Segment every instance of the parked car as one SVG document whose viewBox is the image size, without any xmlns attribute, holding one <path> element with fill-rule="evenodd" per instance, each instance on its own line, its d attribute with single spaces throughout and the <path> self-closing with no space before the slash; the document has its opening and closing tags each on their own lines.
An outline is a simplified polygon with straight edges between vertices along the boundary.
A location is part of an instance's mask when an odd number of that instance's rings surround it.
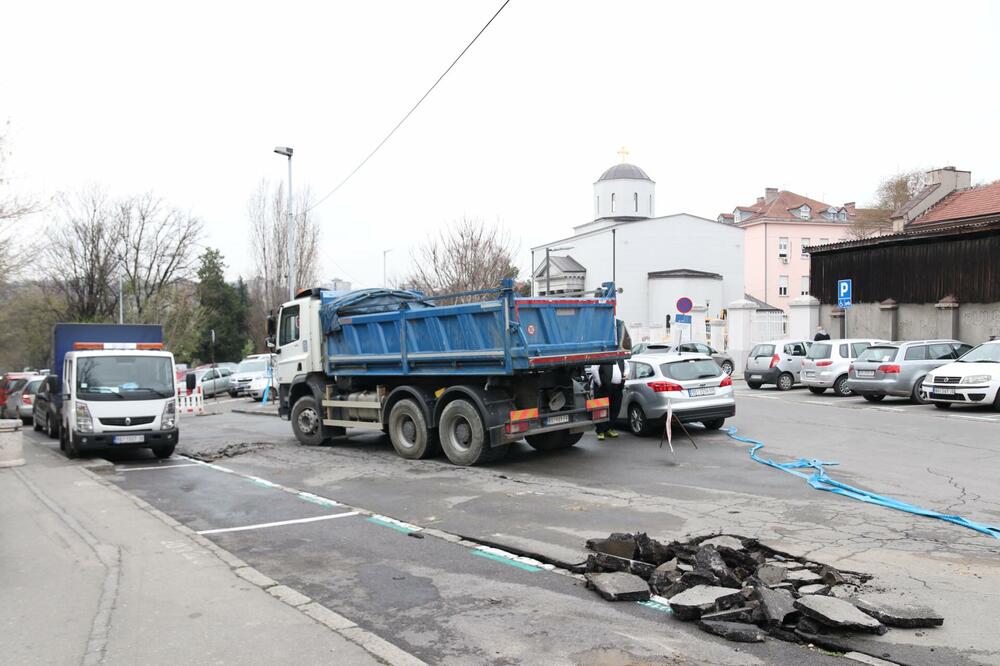
<svg viewBox="0 0 1000 666">
<path fill-rule="evenodd" d="M 734 361 L 730 355 L 723 352 L 718 352 L 707 344 L 699 342 L 688 342 L 679 344 L 665 343 L 641 343 L 632 348 L 632 354 L 667 353 L 694 353 L 710 356 L 723 370 L 727 375 L 731 375 L 735 367 Z"/>
<path fill-rule="evenodd" d="M 700 422 L 705 428 L 713 430 L 721 428 L 727 418 L 736 414 L 731 377 L 721 370 L 712 358 L 703 354 L 683 353 L 675 355 L 652 353 L 632 357 L 628 362 L 620 418 L 625 418 L 633 434 L 643 436 L 661 428 L 668 412 L 668 402 L 676 418 L 683 423 Z"/>
<path fill-rule="evenodd" d="M 236 369 L 231 379 L 229 394 L 234 397 L 248 395 L 259 400 L 268 382 L 268 375 L 271 374 L 272 390 L 275 385 L 273 376 L 274 372 L 269 373 L 269 368 L 274 355 L 270 354 L 250 355 L 242 360 Z"/>
<path fill-rule="evenodd" d="M 33 397 L 44 378 L 40 376 L 35 376 L 20 381 L 20 386 L 11 392 L 8 397 L 3 410 L 7 418 L 20 418 L 25 425 L 31 424 L 33 419 Z"/>
<path fill-rule="evenodd" d="M 870 402 L 882 401 L 887 395 L 910 398 L 914 402 L 924 405 L 927 401 L 921 385 L 928 373 L 955 360 L 969 350 L 971 346 L 956 340 L 943 339 L 896 342 L 874 345 L 863 351 L 850 367 L 848 378 L 848 385 L 852 391 Z"/>
<path fill-rule="evenodd" d="M 991 404 L 995 410 L 1000 411 L 1000 339 L 984 343 L 968 351 L 957 360 L 939 367 L 926 377 L 923 383 L 923 390 L 928 400 L 939 408 L 949 408 L 954 404 L 976 405 Z"/>
<path fill-rule="evenodd" d="M 203 397 L 211 397 L 229 390 L 233 369 L 219 363 L 216 367 L 208 366 L 203 366 L 187 373 L 187 388 L 192 389 L 200 387 Z"/>
<path fill-rule="evenodd" d="M 34 396 L 32 408 L 34 430 L 43 431 L 53 440 L 59 436 L 60 420 L 60 411 L 62 403 L 62 386 L 58 377 L 51 374 L 45 377 Z"/>
<path fill-rule="evenodd" d="M 766 384 L 773 384 L 781 391 L 790 390 L 795 384 L 800 382 L 800 375 L 802 364 L 813 342 L 808 340 L 796 340 L 778 340 L 759 343 L 753 347 L 747 360 L 744 380 L 751 389 L 757 389 Z"/>
<path fill-rule="evenodd" d="M 20 386 L 21 382 L 32 376 L 35 373 L 25 372 L 8 372 L 0 377 L 0 418 L 6 418 L 5 414 L 6 412 L 5 407 L 7 399 L 14 390 L 16 386 Z"/>
<path fill-rule="evenodd" d="M 862 339 L 840 339 L 834 340 L 817 341 L 813 343 L 802 363 L 801 380 L 814 394 L 821 394 L 831 387 L 835 395 L 844 397 L 853 394 L 847 383 L 849 370 L 851 361 L 855 359 L 866 349 L 874 344 L 888 344 L 885 340 Z"/>
</svg>

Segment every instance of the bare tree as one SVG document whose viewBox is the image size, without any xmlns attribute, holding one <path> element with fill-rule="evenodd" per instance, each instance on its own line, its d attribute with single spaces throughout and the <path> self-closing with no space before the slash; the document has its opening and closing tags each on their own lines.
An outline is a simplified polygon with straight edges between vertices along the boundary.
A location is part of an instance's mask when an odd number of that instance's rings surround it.
<svg viewBox="0 0 1000 666">
<path fill-rule="evenodd" d="M 497 288 L 503 279 L 516 278 L 519 272 L 514 259 L 518 248 L 509 235 L 499 223 L 491 225 L 475 219 L 464 218 L 440 231 L 437 237 L 430 237 L 411 254 L 414 267 L 406 282 L 412 288 L 433 295 Z"/>
<path fill-rule="evenodd" d="M 197 218 L 165 204 L 163 200 L 148 193 L 116 201 L 113 208 L 114 241 L 129 300 L 130 315 L 135 321 L 144 322 L 152 315 L 157 319 L 162 315 L 161 308 L 168 296 L 168 288 L 193 277 L 199 242 L 203 233 L 203 223 Z"/>
<path fill-rule="evenodd" d="M 883 179 L 876 191 L 874 200 L 868 208 L 858 210 L 848 234 L 856 240 L 884 234 L 891 230 L 890 215 L 923 189 L 928 183 L 925 170 L 916 169 L 898 173 Z"/>
<path fill-rule="evenodd" d="M 14 194 L 11 190 L 10 177 L 7 172 L 7 164 L 9 152 L 5 135 L 0 133 L 0 285 L 16 269 L 22 267 L 25 260 L 30 254 L 26 252 L 18 252 L 19 244 L 14 229 L 16 222 L 40 210 L 40 205 L 36 200 Z"/>
<path fill-rule="evenodd" d="M 264 336 L 264 320 L 271 309 L 288 299 L 288 230 L 286 190 L 283 185 L 272 187 L 268 181 L 262 180 L 247 204 L 247 215 L 250 229 L 253 258 L 253 274 L 248 282 L 251 334 L 254 341 L 262 348 Z M 314 287 L 317 276 L 320 233 L 318 221 L 309 211 L 312 201 L 311 191 L 307 188 L 297 193 L 293 201 L 293 215 L 295 219 L 296 251 L 296 268 L 293 284 L 300 288 Z"/>
</svg>

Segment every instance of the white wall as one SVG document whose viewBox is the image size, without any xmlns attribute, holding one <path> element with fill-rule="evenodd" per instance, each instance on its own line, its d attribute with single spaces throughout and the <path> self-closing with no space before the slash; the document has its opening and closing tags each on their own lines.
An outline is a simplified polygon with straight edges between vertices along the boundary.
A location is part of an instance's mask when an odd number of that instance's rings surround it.
<svg viewBox="0 0 1000 666">
<path fill-rule="evenodd" d="M 648 280 L 648 292 L 647 311 L 650 324 L 665 322 L 665 315 L 670 314 L 672 319 L 676 316 L 676 301 L 682 297 L 688 297 L 697 305 L 708 305 L 709 316 L 716 316 L 721 308 L 727 307 L 723 294 L 723 280 L 708 278 L 653 278 Z"/>
<path fill-rule="evenodd" d="M 743 229 L 687 214 L 677 214 L 664 217 L 621 223 L 615 227 L 617 242 L 617 285 L 625 291 L 619 295 L 618 317 L 629 323 L 641 322 L 662 326 L 664 311 L 650 311 L 649 280 L 647 276 L 651 272 L 683 268 L 723 274 L 721 295 L 717 301 L 713 293 L 708 317 L 716 317 L 720 309 L 730 302 L 743 298 L 744 255 L 743 250 Z M 608 228 L 556 241 L 551 246 L 572 246 L 573 249 L 559 252 L 573 257 L 587 269 L 585 291 L 591 293 L 603 283 L 612 279 L 612 229 Z M 536 264 L 544 259 L 544 246 L 534 248 Z"/>
<path fill-rule="evenodd" d="M 655 209 L 655 184 L 650 181 L 633 179 L 613 179 L 615 180 L 598 181 L 594 186 L 593 203 L 595 214 L 595 219 L 606 217 L 625 217 L 632 216 L 653 217 Z M 616 194 L 616 203 L 615 212 L 611 210 L 611 193 Z M 633 194 L 638 192 L 638 212 L 635 211 Z M 654 205 L 650 206 L 650 196 Z"/>
</svg>

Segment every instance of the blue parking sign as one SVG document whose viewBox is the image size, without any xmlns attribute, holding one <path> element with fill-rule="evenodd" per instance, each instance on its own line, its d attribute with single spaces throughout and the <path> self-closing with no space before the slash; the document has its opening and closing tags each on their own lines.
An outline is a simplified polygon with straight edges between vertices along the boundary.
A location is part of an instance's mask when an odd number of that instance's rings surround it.
<svg viewBox="0 0 1000 666">
<path fill-rule="evenodd" d="M 843 279 L 838 281 L 837 285 L 838 307 L 842 309 L 850 308 L 852 305 L 852 294 L 853 288 L 852 279 Z"/>
</svg>

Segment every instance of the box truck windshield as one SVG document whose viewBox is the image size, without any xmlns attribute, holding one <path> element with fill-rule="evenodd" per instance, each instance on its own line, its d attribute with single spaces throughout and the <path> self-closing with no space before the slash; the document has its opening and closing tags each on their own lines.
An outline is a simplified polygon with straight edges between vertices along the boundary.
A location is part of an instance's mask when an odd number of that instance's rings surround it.
<svg viewBox="0 0 1000 666">
<path fill-rule="evenodd" d="M 79 398 L 87 400 L 144 400 L 159 399 L 174 396 L 174 385 L 173 364 L 170 358 L 162 356 L 105 356 L 79 357 L 76 378 L 76 392 Z"/>
</svg>

